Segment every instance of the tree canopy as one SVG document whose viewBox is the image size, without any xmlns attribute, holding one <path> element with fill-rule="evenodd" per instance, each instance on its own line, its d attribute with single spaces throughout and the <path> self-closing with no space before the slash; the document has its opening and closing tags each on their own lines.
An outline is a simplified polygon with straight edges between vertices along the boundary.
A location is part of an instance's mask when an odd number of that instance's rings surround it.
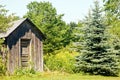
<svg viewBox="0 0 120 80">
<path fill-rule="evenodd" d="M 102 1 L 106 4 L 104 4 L 105 8 L 106 11 L 110 11 L 113 15 L 117 14 L 117 17 L 119 15 L 120 17 L 120 0 L 104 0 Z"/>
<path fill-rule="evenodd" d="M 44 42 L 44 49 L 45 53 L 52 52 L 56 50 L 60 49 L 68 44 L 65 40 L 66 39 L 66 35 L 68 34 L 66 34 L 68 27 L 67 28 L 66 24 L 62 19 L 63 14 L 58 15 L 56 10 L 52 5 L 51 3 L 47 2 L 38 2 L 34 1 L 34 2 L 29 3 L 27 6 L 28 11 L 26 15 L 24 16 L 30 18 L 37 26 L 39 29 L 43 31 L 44 35 L 46 36 L 46 40 Z"/>
<path fill-rule="evenodd" d="M 7 14 L 7 10 L 5 9 L 4 8 L 1 4 L 0 7 L 0 32 L 5 31 L 8 26 L 9 21 L 10 21 L 8 17 L 6 16 Z"/>
<path fill-rule="evenodd" d="M 120 38 L 120 26 L 119 28 L 120 24 L 120 0 L 103 0 L 104 2 L 104 9 L 106 14 L 107 22 L 108 25 L 111 26 L 111 33 L 113 33 L 114 35 L 118 35 L 116 36 Z"/>
</svg>

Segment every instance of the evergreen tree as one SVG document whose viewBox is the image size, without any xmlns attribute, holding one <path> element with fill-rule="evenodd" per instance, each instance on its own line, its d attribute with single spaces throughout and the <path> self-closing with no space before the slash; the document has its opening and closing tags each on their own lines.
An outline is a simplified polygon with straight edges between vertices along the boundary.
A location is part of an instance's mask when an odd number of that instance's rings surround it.
<svg viewBox="0 0 120 80">
<path fill-rule="evenodd" d="M 111 38 L 107 30 L 107 28 L 104 22 L 104 18 L 102 16 L 102 11 L 97 1 L 95 1 L 95 7 L 96 8 L 92 9 L 92 13 L 87 17 L 86 16 L 85 26 L 83 30 L 83 41 L 81 46 L 82 46 L 81 54 L 80 55 L 76 57 L 76 66 L 78 71 L 82 71 L 86 73 L 94 74 L 99 75 L 114 76 L 118 75 L 118 69 L 119 71 L 118 65 L 118 61 L 116 53 L 117 53 L 117 50 L 115 50 L 113 45 L 111 44 L 110 43 L 110 38 Z"/>
<path fill-rule="evenodd" d="M 69 29 L 68 28 L 66 35 L 67 33 L 67 37 L 65 41 L 69 43 L 69 42 L 73 43 L 73 42 L 77 41 L 77 37 L 76 39 L 74 35 L 75 31 L 75 30 L 78 26 L 78 24 L 74 22 L 70 22 L 68 25 Z"/>
</svg>

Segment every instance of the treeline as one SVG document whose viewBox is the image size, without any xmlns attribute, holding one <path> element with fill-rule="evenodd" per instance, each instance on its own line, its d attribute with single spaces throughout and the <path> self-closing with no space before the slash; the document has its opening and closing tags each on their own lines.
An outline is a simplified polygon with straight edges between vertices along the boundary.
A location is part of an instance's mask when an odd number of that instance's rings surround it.
<svg viewBox="0 0 120 80">
<path fill-rule="evenodd" d="M 95 1 L 95 5 L 94 7 L 85 18 L 77 23 L 75 22 L 71 22 L 67 24 L 66 22 L 61 19 L 65 15 L 63 14 L 57 14 L 57 11 L 55 7 L 49 2 L 38 2 L 34 1 L 28 4 L 27 6 L 28 12 L 22 17 L 26 18 L 26 17 L 31 19 L 34 24 L 43 32 L 46 37 L 45 41 L 44 42 L 44 46 L 45 62 L 45 67 L 49 68 L 50 69 L 55 70 L 61 69 L 66 71 L 66 70 L 70 70 L 71 73 L 72 72 L 79 72 L 84 71 L 82 72 L 93 74 L 108 75 L 117 76 L 119 73 L 119 60 L 120 51 L 119 53 L 120 46 L 119 42 L 120 34 L 120 27 L 119 29 L 120 23 L 120 1 L 118 0 L 103 0 L 104 6 L 100 7 L 97 1 Z M 0 32 L 6 31 L 6 28 L 9 27 L 8 24 L 11 21 L 19 19 L 19 18 L 12 14 L 13 15 L 7 15 L 7 11 L 1 4 L 0 9 Z M 61 64 L 57 64 L 60 63 L 60 62 L 55 62 L 51 59 L 56 58 L 56 60 L 60 59 L 57 55 L 56 51 L 64 50 L 59 53 L 62 55 L 58 56 L 61 57 L 65 51 L 64 51 L 66 47 L 68 48 L 69 52 L 73 54 L 75 52 L 70 52 L 75 50 L 76 51 L 80 54 L 76 57 L 72 56 L 72 62 L 71 61 L 71 55 L 69 61 L 65 63 L 64 64 L 62 59 Z M 70 68 L 70 67 L 74 67 L 71 69 L 74 69 L 71 72 Z M 0 43 L 4 42 L 1 38 Z M 63 66 L 63 65 L 67 65 L 69 66 L 67 67 Z M 65 58 L 69 57 L 68 54 Z M 58 66 L 58 69 L 56 67 L 54 66 Z M 56 63 L 56 64 L 52 64 L 52 63 Z M 66 63 L 72 63 L 68 65 L 69 64 Z M 76 66 L 73 65 L 76 64 Z"/>
<path fill-rule="evenodd" d="M 22 17 L 27 17 L 31 19 L 39 29 L 43 32 L 47 39 L 44 42 L 44 49 L 45 53 L 50 53 L 60 49 L 68 45 L 73 42 L 79 41 L 79 37 L 76 36 L 76 34 L 82 33 L 76 29 L 83 26 L 82 25 L 84 21 L 84 20 L 77 22 L 79 23 L 73 22 L 71 22 L 67 24 L 66 22 L 62 20 L 62 16 L 63 18 L 64 14 L 57 14 L 57 11 L 55 7 L 49 2 L 38 2 L 34 1 L 30 3 L 27 6 L 28 12 Z M 104 5 L 103 8 L 105 13 L 106 23 L 110 26 L 115 26 L 111 28 L 111 32 L 119 37 L 120 36 L 119 27 L 118 28 L 119 22 L 119 7 L 118 3 L 120 3 L 116 0 L 102 0 L 104 1 Z M 6 27 L 9 27 L 8 24 L 11 21 L 19 19 L 19 17 L 14 15 L 15 14 L 7 15 L 8 11 L 8 10 L 5 9 L 4 6 L 1 5 L 0 8 L 0 32 L 5 30 Z M 75 33 L 78 32 L 80 33 Z"/>
</svg>

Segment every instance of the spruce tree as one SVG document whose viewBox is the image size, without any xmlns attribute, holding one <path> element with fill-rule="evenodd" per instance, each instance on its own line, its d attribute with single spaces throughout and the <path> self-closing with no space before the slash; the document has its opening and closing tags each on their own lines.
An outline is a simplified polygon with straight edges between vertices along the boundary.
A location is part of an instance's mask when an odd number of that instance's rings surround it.
<svg viewBox="0 0 120 80">
<path fill-rule="evenodd" d="M 102 11 L 97 1 L 95 1 L 95 6 L 93 10 L 92 8 L 92 13 L 90 14 L 89 15 L 84 22 L 85 23 L 83 31 L 83 42 L 79 42 L 83 45 L 81 45 L 82 49 L 80 53 L 81 53 L 80 55 L 76 57 L 76 66 L 78 71 L 84 71 L 82 72 L 98 75 L 115 76 L 119 75 L 118 74 L 118 70 L 119 70 L 118 66 L 118 62 L 117 55 L 116 56 L 117 51 L 115 50 L 113 45 L 111 44 L 110 43 L 110 39 L 111 39 L 110 35 L 107 30 L 107 27 L 104 22 L 104 18 L 102 16 Z"/>
</svg>

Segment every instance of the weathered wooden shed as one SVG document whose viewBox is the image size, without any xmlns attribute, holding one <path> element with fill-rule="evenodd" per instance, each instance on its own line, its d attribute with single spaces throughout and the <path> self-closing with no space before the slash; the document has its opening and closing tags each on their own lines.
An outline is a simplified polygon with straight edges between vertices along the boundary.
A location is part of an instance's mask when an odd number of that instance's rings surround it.
<svg viewBox="0 0 120 80">
<path fill-rule="evenodd" d="M 23 19 L 21 19 L 10 23 L 12 26 L 8 28 L 6 32 L 2 33 L 0 33 L 0 38 L 5 38 L 4 46 L 6 47 L 7 51 L 7 57 L 8 55 L 7 63 L 7 67 L 8 71 L 12 73 L 15 69 L 23 67 L 21 68 L 33 68 L 37 71 L 43 71 L 43 44 L 42 40 L 44 39 L 44 35 L 43 34 L 30 20 L 31 19 L 25 18 Z"/>
</svg>

